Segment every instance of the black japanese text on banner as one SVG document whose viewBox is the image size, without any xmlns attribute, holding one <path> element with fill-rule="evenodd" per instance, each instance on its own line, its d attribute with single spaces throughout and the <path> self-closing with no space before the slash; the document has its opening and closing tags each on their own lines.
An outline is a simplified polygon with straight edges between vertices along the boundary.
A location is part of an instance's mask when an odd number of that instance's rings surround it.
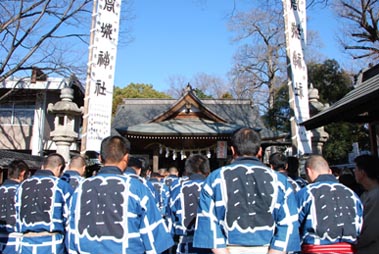
<svg viewBox="0 0 379 254">
<path fill-rule="evenodd" d="M 90 85 L 88 97 L 88 121 L 86 137 L 86 150 L 90 150 L 99 151 L 102 139 L 110 135 L 111 129 L 112 98 L 113 96 L 114 78 L 116 59 L 118 39 L 121 5 L 121 0 L 98 0 L 97 10 L 95 15 L 96 19 L 96 23 L 94 31 L 94 39 L 92 47 L 92 58 L 89 63 L 90 65 L 90 75 L 88 75 L 89 80 L 88 84 Z"/>
<path fill-rule="evenodd" d="M 300 155 L 312 152 L 311 145 L 311 133 L 305 130 L 304 126 L 298 125 L 309 118 L 308 82 L 307 69 L 304 59 L 303 50 L 305 48 L 306 36 L 306 5 L 305 0 L 283 0 L 284 20 L 285 20 L 286 48 L 288 63 L 289 86 L 292 86 L 290 97 L 290 105 L 293 105 L 295 129 L 294 127 L 295 133 L 292 133 L 292 139 L 295 139 L 297 144 L 297 154 Z"/>
</svg>

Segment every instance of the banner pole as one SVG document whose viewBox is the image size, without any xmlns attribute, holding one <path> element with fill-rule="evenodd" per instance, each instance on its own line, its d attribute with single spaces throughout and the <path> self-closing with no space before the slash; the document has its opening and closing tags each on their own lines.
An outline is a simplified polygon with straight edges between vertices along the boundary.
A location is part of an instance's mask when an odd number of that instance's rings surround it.
<svg viewBox="0 0 379 254">
<path fill-rule="evenodd" d="M 80 150 L 81 155 L 84 155 L 87 149 L 87 140 L 88 118 L 88 109 L 90 93 L 91 76 L 92 62 L 91 64 L 93 57 L 93 48 L 95 33 L 97 10 L 97 1 L 99 0 L 93 0 L 92 19 L 91 23 L 90 38 L 89 51 L 87 67 L 86 80 L 85 90 L 84 103 L 84 108 L 83 121 L 81 135 L 81 152 Z"/>
</svg>

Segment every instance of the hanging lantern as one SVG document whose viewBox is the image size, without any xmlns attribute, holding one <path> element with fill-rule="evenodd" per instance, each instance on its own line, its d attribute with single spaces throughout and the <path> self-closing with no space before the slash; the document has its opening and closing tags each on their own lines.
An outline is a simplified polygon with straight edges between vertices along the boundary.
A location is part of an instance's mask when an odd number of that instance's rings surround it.
<svg viewBox="0 0 379 254">
<path fill-rule="evenodd" d="M 182 160 L 186 159 L 186 155 L 184 151 L 182 149 L 181 152 L 181 160 Z"/>
<path fill-rule="evenodd" d="M 211 158 L 211 153 L 209 149 L 208 148 L 206 155 L 208 158 Z"/>
<path fill-rule="evenodd" d="M 166 146 L 166 152 L 165 157 L 168 158 L 169 156 L 169 150 Z"/>
<path fill-rule="evenodd" d="M 176 160 L 177 156 L 176 152 L 177 151 L 173 150 L 173 160 Z"/>
<path fill-rule="evenodd" d="M 163 150 L 162 149 L 162 144 L 159 144 L 159 154 L 162 154 Z"/>
</svg>

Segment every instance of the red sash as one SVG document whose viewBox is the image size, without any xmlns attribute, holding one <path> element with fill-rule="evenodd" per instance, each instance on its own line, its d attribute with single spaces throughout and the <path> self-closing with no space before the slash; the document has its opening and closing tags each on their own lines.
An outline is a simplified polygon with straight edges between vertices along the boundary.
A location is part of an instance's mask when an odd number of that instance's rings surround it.
<svg viewBox="0 0 379 254">
<path fill-rule="evenodd" d="M 323 245 L 319 245 L 303 244 L 302 247 L 302 253 L 307 254 L 329 253 L 344 254 L 353 254 L 355 250 L 354 249 L 353 245 L 348 243 L 335 243 L 337 244 Z"/>
</svg>

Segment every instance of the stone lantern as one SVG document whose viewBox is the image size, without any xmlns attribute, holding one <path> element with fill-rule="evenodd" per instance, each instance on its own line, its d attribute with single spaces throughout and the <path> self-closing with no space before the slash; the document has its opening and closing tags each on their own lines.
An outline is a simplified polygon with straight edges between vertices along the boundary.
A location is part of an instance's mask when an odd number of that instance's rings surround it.
<svg viewBox="0 0 379 254">
<path fill-rule="evenodd" d="M 322 151 L 324 143 L 328 140 L 329 136 L 329 135 L 324 129 L 324 127 L 321 127 L 311 130 L 312 134 L 312 150 L 314 154 L 317 154 L 322 155 Z M 312 84 L 310 84 L 309 92 L 308 93 L 309 99 L 310 117 L 314 116 L 315 115 L 324 109 L 328 107 L 329 106 L 324 104 L 319 101 L 319 94 L 318 89 L 314 88 Z"/>
<path fill-rule="evenodd" d="M 70 158 L 70 146 L 78 139 L 79 135 L 75 130 L 75 116 L 81 116 L 84 112 L 83 107 L 78 108 L 77 104 L 73 102 L 73 89 L 69 87 L 65 87 L 61 89 L 60 101 L 59 101 L 54 104 L 50 103 L 48 106 L 48 113 L 55 114 L 54 124 L 55 128 L 50 135 L 55 143 L 57 148 L 56 152 L 60 154 L 64 157 L 65 161 L 68 162 Z"/>
</svg>

